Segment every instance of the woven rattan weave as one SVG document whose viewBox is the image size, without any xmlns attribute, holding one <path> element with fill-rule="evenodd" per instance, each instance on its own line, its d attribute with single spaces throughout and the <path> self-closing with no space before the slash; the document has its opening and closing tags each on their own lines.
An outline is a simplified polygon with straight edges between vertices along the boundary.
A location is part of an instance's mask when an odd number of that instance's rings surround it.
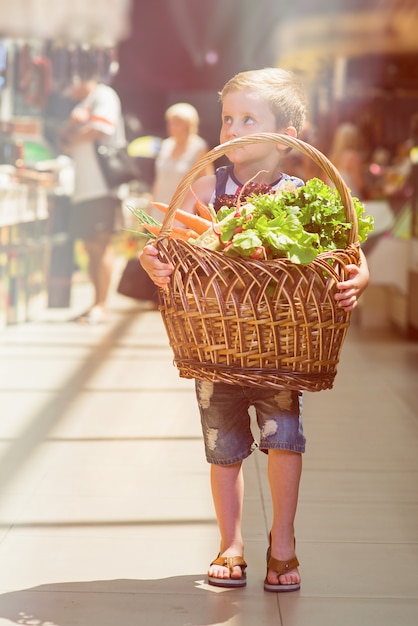
<svg viewBox="0 0 418 626">
<path fill-rule="evenodd" d="M 245 385 L 268 386 L 272 388 L 318 391 L 332 388 L 342 347 L 351 315 L 337 306 L 334 298 L 337 282 L 345 278 L 345 265 L 359 262 L 359 249 L 357 239 L 357 219 L 350 193 L 338 172 L 323 154 L 308 144 L 285 135 L 264 133 L 240 138 L 216 147 L 199 160 L 179 185 L 166 215 L 157 245 L 162 258 L 171 262 L 175 268 L 168 287 L 159 290 L 161 312 L 179 374 L 183 377 Z M 298 265 L 286 259 L 268 261 L 228 257 L 221 252 L 208 250 L 170 237 L 170 230 L 177 210 L 204 167 L 233 149 L 261 142 L 282 144 L 300 151 L 312 159 L 333 182 L 341 197 L 347 218 L 354 226 L 349 232 L 347 249 L 320 254 L 310 265 Z"/>
</svg>

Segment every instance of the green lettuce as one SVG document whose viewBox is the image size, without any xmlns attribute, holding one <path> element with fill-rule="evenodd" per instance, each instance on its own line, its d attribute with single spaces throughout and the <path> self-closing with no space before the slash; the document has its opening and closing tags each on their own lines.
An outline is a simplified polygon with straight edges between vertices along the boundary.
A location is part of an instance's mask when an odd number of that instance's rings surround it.
<svg viewBox="0 0 418 626">
<path fill-rule="evenodd" d="M 312 262 L 320 252 L 346 248 L 348 243 L 348 233 L 352 226 L 347 220 L 342 202 L 338 192 L 319 179 L 313 178 L 301 187 L 279 191 L 274 194 L 252 195 L 242 207 L 222 208 L 218 215 L 218 219 L 224 219 L 223 225 L 218 224 L 220 240 L 224 253 L 228 255 L 270 259 L 275 258 L 287 258 L 295 263 L 306 264 Z M 352 198 L 357 217 L 359 242 L 364 242 L 373 227 L 373 218 L 364 214 L 364 205 L 356 198 Z"/>
</svg>

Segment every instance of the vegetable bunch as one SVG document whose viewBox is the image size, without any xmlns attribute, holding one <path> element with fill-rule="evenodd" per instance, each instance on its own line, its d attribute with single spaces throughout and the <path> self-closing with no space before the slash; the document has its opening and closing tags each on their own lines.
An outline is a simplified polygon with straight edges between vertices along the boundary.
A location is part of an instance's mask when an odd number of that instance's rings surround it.
<svg viewBox="0 0 418 626">
<path fill-rule="evenodd" d="M 267 259 L 280 258 L 287 258 L 295 263 L 306 264 L 312 262 L 320 252 L 347 248 L 348 232 L 353 226 L 347 222 L 343 204 L 338 192 L 331 188 L 318 178 L 313 178 L 301 187 L 296 188 L 292 183 L 288 183 L 275 193 L 251 196 L 244 205 L 235 209 L 227 208 L 219 210 L 218 217 L 221 223 L 218 225 L 221 248 L 228 255 Z M 353 198 L 358 224 L 359 242 L 363 242 L 373 227 L 373 217 L 364 215 L 364 207 L 357 198 Z"/>
<path fill-rule="evenodd" d="M 318 178 L 313 178 L 300 188 L 289 182 L 277 191 L 263 194 L 250 194 L 242 205 L 238 195 L 236 206 L 224 206 L 215 214 L 211 207 L 206 207 L 198 202 L 196 206 L 201 215 L 194 215 L 178 209 L 174 217 L 188 228 L 172 228 L 172 236 L 186 240 L 193 244 L 221 251 L 227 255 L 259 259 L 287 258 L 294 263 L 307 264 L 313 261 L 319 253 L 339 249 L 346 249 L 348 241 L 348 233 L 353 224 L 347 222 L 344 207 L 338 192 L 331 188 Z M 364 205 L 356 198 L 352 198 L 357 217 L 359 242 L 364 242 L 373 227 L 373 218 L 364 214 Z M 157 236 L 162 224 L 145 214 L 140 215 L 136 209 L 131 209 L 141 222 L 147 236 Z M 160 203 L 153 204 L 165 213 L 169 207 Z"/>
</svg>

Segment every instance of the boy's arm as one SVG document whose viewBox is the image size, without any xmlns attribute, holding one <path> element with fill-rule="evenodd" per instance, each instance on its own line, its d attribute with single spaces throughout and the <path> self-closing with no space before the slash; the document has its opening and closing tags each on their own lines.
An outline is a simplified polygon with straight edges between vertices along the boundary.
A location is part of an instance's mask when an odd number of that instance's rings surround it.
<svg viewBox="0 0 418 626">
<path fill-rule="evenodd" d="M 360 254 L 361 262 L 360 266 L 354 265 L 348 265 L 347 268 L 349 275 L 347 280 L 339 283 L 337 283 L 338 292 L 336 293 L 335 298 L 339 306 L 346 311 L 351 311 L 357 306 L 358 300 L 361 295 L 366 288 L 368 284 L 370 276 L 366 258 L 362 250 L 360 250 Z"/>
</svg>

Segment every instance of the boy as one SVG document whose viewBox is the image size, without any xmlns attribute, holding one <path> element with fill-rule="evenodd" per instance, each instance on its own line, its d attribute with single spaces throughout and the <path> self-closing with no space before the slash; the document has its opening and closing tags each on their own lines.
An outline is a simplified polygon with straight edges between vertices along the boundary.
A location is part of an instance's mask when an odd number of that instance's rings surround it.
<svg viewBox="0 0 418 626">
<path fill-rule="evenodd" d="M 280 392 L 215 382 L 196 381 L 196 390 L 200 413 L 207 460 L 211 465 L 211 488 L 221 539 L 219 556 L 211 563 L 208 573 L 208 583 L 224 587 L 238 587 L 246 585 L 246 564 L 243 558 L 244 546 L 241 531 L 243 488 L 242 461 L 257 447 L 268 454 L 268 473 L 273 509 L 273 515 L 267 559 L 267 571 L 264 583 L 264 590 L 278 592 L 300 589 L 300 578 L 295 550 L 294 526 L 302 464 L 302 454 L 305 449 L 301 413 L 301 392 L 285 390 Z M 221 143 L 247 135 L 265 132 L 287 134 L 294 137 L 301 131 L 306 115 L 305 97 L 293 74 L 280 69 L 268 68 L 238 74 L 226 83 L 220 95 L 222 111 Z M 231 166 L 221 169 L 214 175 L 201 177 L 193 184 L 193 192 L 201 201 L 216 205 L 216 197 L 221 195 L 223 200 L 259 172 L 256 180 L 277 189 L 290 178 L 279 170 L 281 146 L 276 144 L 253 144 L 227 152 Z M 349 311 L 355 307 L 359 296 L 368 284 L 368 265 L 362 254 L 362 266 L 348 265 L 349 279 L 339 284 L 335 298 L 343 309 Z M 141 263 L 156 285 L 163 287 L 170 279 L 171 265 L 158 261 L 156 248 L 147 244 L 141 255 Z M 260 430 L 260 444 L 255 443 L 251 433 L 248 409 L 254 405 Z M 195 199 L 191 193 L 186 198 L 182 208 L 193 211 Z M 296 184 L 303 184 L 299 179 L 293 179 Z"/>
</svg>

